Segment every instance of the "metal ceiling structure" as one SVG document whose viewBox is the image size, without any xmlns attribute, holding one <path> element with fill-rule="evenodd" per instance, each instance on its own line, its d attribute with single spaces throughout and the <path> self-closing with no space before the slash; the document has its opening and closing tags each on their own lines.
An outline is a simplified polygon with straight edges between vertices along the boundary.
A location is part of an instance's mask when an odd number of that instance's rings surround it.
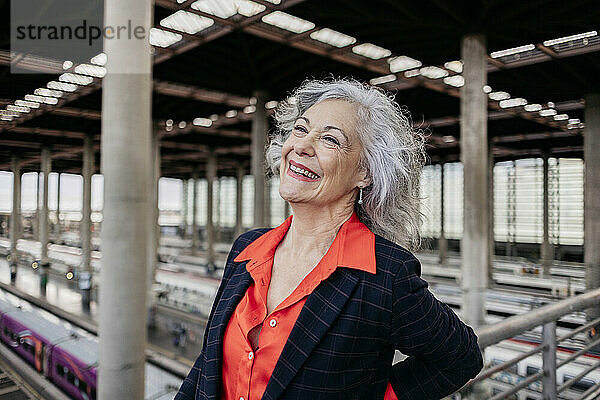
<svg viewBox="0 0 600 400">
<path fill-rule="evenodd" d="M 558 157 L 582 157 L 584 95 L 600 90 L 600 37 L 597 33 L 600 9 L 596 1 L 519 1 L 445 2 L 437 0 L 426 2 L 339 0 L 254 0 L 254 16 L 241 10 L 231 16 L 199 7 L 194 0 L 155 0 L 155 28 L 181 39 L 166 47 L 155 46 L 153 112 L 156 127 L 161 131 L 162 176 L 187 177 L 196 169 L 202 171 L 208 146 L 217 148 L 219 175 L 235 174 L 237 165 L 249 163 L 253 96 L 256 90 L 266 91 L 274 102 L 283 99 L 307 77 L 351 76 L 395 92 L 397 101 L 409 111 L 416 126 L 428 132 L 430 161 L 460 159 L 459 103 L 460 89 L 460 41 L 464 34 L 476 32 L 486 35 L 488 52 L 489 116 L 488 131 L 497 161 L 540 155 L 543 151 Z M 62 63 L 9 52 L 10 1 L 2 0 L 0 10 L 4 20 L 0 41 L 0 107 L 4 121 L 0 121 L 0 170 L 10 170 L 10 155 L 20 154 L 23 170 L 39 170 L 40 150 L 44 144 L 52 147 L 53 171 L 76 173 L 81 172 L 83 139 L 86 134 L 95 134 L 96 167 L 99 171 L 101 99 L 101 77 L 95 76 L 88 85 L 80 85 L 72 92 L 65 91 L 55 104 L 42 104 L 25 112 L 15 111 L 15 102 L 59 79 L 61 74 L 82 72 L 75 66 L 64 69 Z M 213 21 L 211 25 L 192 35 L 164 20 L 181 11 Z M 269 16 L 280 11 L 298 18 L 300 34 L 275 25 Z M 323 42 L 323 28 L 334 31 L 341 42 L 334 45 Z M 15 76 L 9 72 L 11 64 L 41 73 Z M 223 5 L 234 0 L 220 0 Z"/>
</svg>

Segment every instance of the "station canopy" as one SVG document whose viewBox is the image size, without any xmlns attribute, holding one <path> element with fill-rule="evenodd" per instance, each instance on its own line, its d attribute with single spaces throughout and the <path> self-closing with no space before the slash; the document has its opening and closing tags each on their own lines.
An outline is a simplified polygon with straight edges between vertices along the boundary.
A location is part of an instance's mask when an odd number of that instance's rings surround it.
<svg viewBox="0 0 600 400">
<path fill-rule="evenodd" d="M 488 132 L 496 161 L 539 156 L 546 152 L 552 157 L 583 157 L 584 95 L 600 90 L 600 37 L 597 33 L 600 8 L 595 0 L 547 1 L 492 0 L 473 2 L 370 0 L 155 0 L 154 25 L 149 37 L 154 49 L 153 120 L 161 136 L 162 176 L 188 178 L 194 169 L 203 172 L 208 147 L 216 148 L 219 175 L 234 174 L 239 163 L 249 167 L 252 118 L 256 108 L 256 91 L 266 92 L 268 113 L 306 78 L 352 77 L 394 92 L 397 102 L 409 111 L 414 125 L 428 133 L 430 162 L 460 160 L 460 88 L 463 84 L 460 48 L 463 35 L 475 33 L 486 35 L 487 51 Z M 95 134 L 96 168 L 99 172 L 102 83 L 106 56 L 100 53 L 84 65 L 10 52 L 10 0 L 0 1 L 0 12 L 4 21 L 0 43 L 0 170 L 9 170 L 11 154 L 20 154 L 23 170 L 39 170 L 41 146 L 51 145 L 54 171 L 76 173 L 81 171 L 84 135 Z M 10 74 L 11 63 L 36 74 Z"/>
</svg>

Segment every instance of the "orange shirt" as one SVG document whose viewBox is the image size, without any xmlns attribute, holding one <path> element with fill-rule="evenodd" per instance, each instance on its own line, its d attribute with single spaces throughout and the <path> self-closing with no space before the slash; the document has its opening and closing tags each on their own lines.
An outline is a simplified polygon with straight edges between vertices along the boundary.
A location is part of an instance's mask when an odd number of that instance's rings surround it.
<svg viewBox="0 0 600 400">
<path fill-rule="evenodd" d="M 375 249 L 375 236 L 354 214 L 341 226 L 331 246 L 318 264 L 301 282 L 288 297 L 284 300 L 268 315 L 266 306 L 275 250 L 287 232 L 292 220 L 292 216 L 288 217 L 280 226 L 268 231 L 245 248 L 233 261 L 251 260 L 245 266 L 253 280 L 234 312 L 225 331 L 223 344 L 222 389 L 222 400 L 259 400 L 263 395 L 270 377 L 292 329 L 308 296 L 322 281 L 326 279 L 339 267 L 354 268 L 376 274 Z M 248 338 L 248 333 L 257 325 L 261 325 L 257 350 L 253 351 Z M 383 400 L 397 400 L 389 383 Z"/>
</svg>

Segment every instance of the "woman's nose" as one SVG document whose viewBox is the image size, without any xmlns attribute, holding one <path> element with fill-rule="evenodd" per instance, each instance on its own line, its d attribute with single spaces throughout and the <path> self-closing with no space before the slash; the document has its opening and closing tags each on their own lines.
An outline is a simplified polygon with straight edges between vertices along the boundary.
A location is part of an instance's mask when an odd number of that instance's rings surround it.
<svg viewBox="0 0 600 400">
<path fill-rule="evenodd" d="M 297 138 L 294 143 L 294 151 L 299 155 L 303 155 L 312 156 L 315 154 L 314 145 L 314 140 L 313 135 L 310 133 L 301 138 Z"/>
</svg>

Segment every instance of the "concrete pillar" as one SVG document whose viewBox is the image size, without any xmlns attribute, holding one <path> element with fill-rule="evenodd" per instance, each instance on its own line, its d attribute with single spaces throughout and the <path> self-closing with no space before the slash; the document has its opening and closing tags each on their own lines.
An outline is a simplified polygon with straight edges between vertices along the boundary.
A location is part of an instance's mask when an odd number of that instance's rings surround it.
<svg viewBox="0 0 600 400">
<path fill-rule="evenodd" d="M 147 334 L 145 315 L 146 311 L 147 262 L 150 201 L 148 197 L 151 187 L 151 141 L 152 129 L 151 118 L 152 74 L 151 51 L 147 36 L 143 39 L 128 39 L 127 35 L 104 41 L 104 51 L 107 56 L 107 75 L 103 78 L 102 105 L 102 132 L 101 167 L 104 178 L 104 203 L 102 233 L 102 265 L 99 285 L 99 339 L 98 400 L 126 399 L 137 400 L 144 399 L 145 346 Z M 152 14 L 152 2 L 144 0 L 105 0 L 105 26 L 126 26 L 141 27 L 146 33 L 150 31 Z"/>
<path fill-rule="evenodd" d="M 253 94 L 256 99 L 256 110 L 253 117 L 251 133 L 252 134 L 251 157 L 251 172 L 254 177 L 254 227 L 262 227 L 266 226 L 266 213 L 265 209 L 266 183 L 265 168 L 264 166 L 268 124 L 265 106 L 267 96 L 265 92 L 261 91 L 257 91 Z"/>
<path fill-rule="evenodd" d="M 463 293 L 462 314 L 466 322 L 475 327 L 485 324 L 485 304 L 488 279 L 489 246 L 488 225 L 488 168 L 487 109 L 487 95 L 482 91 L 486 81 L 487 55 L 484 35 L 474 35 L 463 36 L 461 48 L 464 67 L 464 85 L 461 89 L 461 158 L 464 168 L 464 228 L 462 244 L 462 275 L 461 288 Z"/>
<path fill-rule="evenodd" d="M 600 287 L 600 232 L 600 108 L 600 93 L 586 95 L 584 117 L 585 124 L 584 139 L 584 163 L 585 169 L 584 174 L 585 178 L 584 185 L 584 262 L 586 266 L 586 286 L 588 290 Z M 600 316 L 600 307 L 595 307 L 588 314 L 589 319 L 594 319 Z"/>
<path fill-rule="evenodd" d="M 495 253 L 494 217 L 495 219 L 494 210 L 494 164 L 495 166 L 493 151 L 493 141 L 491 136 L 488 141 L 488 169 L 487 167 L 488 175 L 487 177 L 488 181 L 488 208 L 487 212 L 488 218 L 488 261 L 487 265 L 488 269 L 488 285 L 493 283 L 493 261 Z"/>
<path fill-rule="evenodd" d="M 543 275 L 546 277 L 550 277 L 550 269 L 553 258 L 553 251 L 549 235 L 549 167 L 548 163 L 549 157 L 547 152 L 544 152 L 542 157 L 543 159 L 543 236 L 541 246 L 541 259 L 543 270 Z"/>
<path fill-rule="evenodd" d="M 42 192 L 41 200 L 42 199 L 39 216 L 39 238 L 41 246 L 40 269 L 40 291 L 43 297 L 46 295 L 46 289 L 48 278 L 49 263 L 48 256 L 49 231 L 48 216 L 48 178 L 51 168 L 51 158 L 49 146 L 43 146 L 41 153 L 41 173 L 43 181 L 41 188 Z"/>
<path fill-rule="evenodd" d="M 215 260 L 214 247 L 215 241 L 213 207 L 213 188 L 217 175 L 216 155 L 214 149 L 210 148 L 207 157 L 206 175 L 207 183 L 207 214 L 206 227 L 207 253 L 207 266 L 209 273 L 215 270 Z"/>
<path fill-rule="evenodd" d="M 444 187 L 445 178 L 444 177 L 444 164 L 443 159 L 440 164 L 441 168 L 440 179 L 440 233 L 438 241 L 439 261 L 439 265 L 445 265 L 447 258 L 447 240 L 445 236 L 444 199 L 445 192 Z"/>
<path fill-rule="evenodd" d="M 57 180 L 57 197 L 56 220 L 56 224 L 54 227 L 54 237 L 55 237 L 54 241 L 59 244 L 61 243 L 60 239 L 61 235 L 61 229 L 60 206 L 60 202 L 61 198 L 60 194 L 61 186 L 61 175 L 62 174 L 58 173 Z"/>
<path fill-rule="evenodd" d="M 90 309 L 91 293 L 91 285 L 93 272 L 91 262 L 91 238 L 92 234 L 91 209 L 91 204 L 92 178 L 94 170 L 94 141 L 93 134 L 88 133 L 84 138 L 83 161 L 82 165 L 83 191 L 82 217 L 80 227 L 82 255 L 81 271 L 78 282 L 82 298 L 82 307 L 84 311 L 89 313 Z"/>
<path fill-rule="evenodd" d="M 20 159 L 17 155 L 13 155 L 11 161 L 11 167 L 13 175 L 13 183 L 12 210 L 10 224 L 10 238 L 11 242 L 10 259 L 10 263 L 9 267 L 11 284 L 14 284 L 16 281 L 18 258 L 17 244 L 21 234 L 21 182 Z"/>
<path fill-rule="evenodd" d="M 31 221 L 32 237 L 33 240 L 39 241 L 39 225 L 40 203 L 40 187 L 39 183 L 40 177 L 40 173 L 37 173 L 36 179 L 35 184 L 36 182 L 36 207 L 34 211 L 33 216 Z"/>
<path fill-rule="evenodd" d="M 189 179 L 182 179 L 182 211 L 181 215 L 182 223 L 181 221 L 182 229 L 182 239 L 188 239 L 188 191 L 189 187 L 188 185 Z"/>
<path fill-rule="evenodd" d="M 149 193 L 150 203 L 148 238 L 148 265 L 147 276 L 148 280 L 147 287 L 147 303 L 148 314 L 147 323 L 150 328 L 155 328 L 156 324 L 156 315 L 157 297 L 154 292 L 153 287 L 156 282 L 156 271 L 158 260 L 158 252 L 160 240 L 159 210 L 158 205 L 158 194 L 161 169 L 160 137 L 158 126 L 155 124 L 152 134 L 152 163 L 151 168 L 152 172 L 151 183 L 151 189 Z"/>
<path fill-rule="evenodd" d="M 200 245 L 200 240 L 199 236 L 197 220 L 198 204 L 198 174 L 197 170 L 193 172 L 192 177 L 193 192 L 192 195 L 193 199 L 192 200 L 192 251 L 194 255 L 198 252 Z"/>
<path fill-rule="evenodd" d="M 245 170 L 244 166 L 240 164 L 237 169 L 236 184 L 236 231 L 235 236 L 237 237 L 243 233 L 243 219 L 242 215 L 243 199 L 243 179 L 245 174 Z"/>
</svg>

